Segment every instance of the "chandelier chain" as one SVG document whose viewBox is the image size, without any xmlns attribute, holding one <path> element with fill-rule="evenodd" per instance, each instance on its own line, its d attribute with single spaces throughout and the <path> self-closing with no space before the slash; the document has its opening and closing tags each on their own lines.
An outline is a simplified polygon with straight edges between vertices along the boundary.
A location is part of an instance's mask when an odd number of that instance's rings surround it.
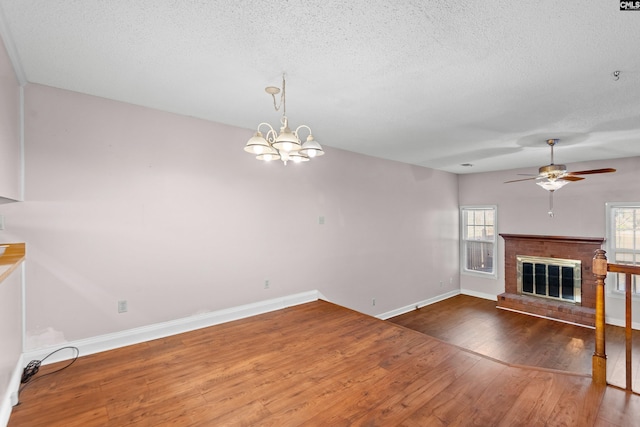
<svg viewBox="0 0 640 427">
<path fill-rule="evenodd" d="M 283 72 L 282 83 L 282 90 L 280 98 L 280 105 L 277 104 L 276 99 L 275 93 L 271 93 L 273 100 L 274 110 L 279 111 L 281 106 L 283 109 L 283 116 L 286 116 L 286 88 L 285 75 Z"/>
</svg>

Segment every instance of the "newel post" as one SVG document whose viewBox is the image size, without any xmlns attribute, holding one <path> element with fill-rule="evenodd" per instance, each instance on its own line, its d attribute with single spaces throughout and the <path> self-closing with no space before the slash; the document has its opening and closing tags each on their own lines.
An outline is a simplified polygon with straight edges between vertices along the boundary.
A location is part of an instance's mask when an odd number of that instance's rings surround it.
<svg viewBox="0 0 640 427">
<path fill-rule="evenodd" d="M 595 332 L 596 336 L 595 343 L 595 351 L 592 358 L 592 379 L 594 383 L 599 384 L 606 385 L 606 361 L 605 338 L 605 298 L 604 283 L 607 273 L 607 260 L 604 249 L 597 249 L 593 259 L 592 270 L 596 278 L 596 297 Z"/>
</svg>

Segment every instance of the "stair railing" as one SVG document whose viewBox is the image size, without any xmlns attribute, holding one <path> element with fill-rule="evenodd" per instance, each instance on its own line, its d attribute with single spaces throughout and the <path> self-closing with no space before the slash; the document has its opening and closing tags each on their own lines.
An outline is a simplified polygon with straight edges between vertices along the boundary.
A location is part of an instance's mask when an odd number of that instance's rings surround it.
<svg viewBox="0 0 640 427">
<path fill-rule="evenodd" d="M 604 250 L 599 249 L 595 251 L 593 260 L 592 271 L 596 278 L 596 312 L 595 323 L 596 331 L 595 350 L 592 359 L 592 378 L 595 383 L 600 384 L 606 384 L 606 359 L 605 336 L 605 280 L 608 272 L 625 274 L 625 336 L 626 370 L 626 390 L 632 391 L 632 276 L 636 275 L 640 276 L 640 266 L 635 266 L 620 264 L 608 263 Z"/>
</svg>

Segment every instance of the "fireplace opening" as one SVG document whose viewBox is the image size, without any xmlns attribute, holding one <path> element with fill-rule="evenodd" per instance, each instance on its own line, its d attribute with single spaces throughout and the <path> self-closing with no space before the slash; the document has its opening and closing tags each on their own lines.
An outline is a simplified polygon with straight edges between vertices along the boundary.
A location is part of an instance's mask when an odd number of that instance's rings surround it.
<svg viewBox="0 0 640 427">
<path fill-rule="evenodd" d="M 577 304 L 581 304 L 581 260 L 527 256 L 517 255 L 517 290 L 519 294 L 553 299 Z"/>
</svg>

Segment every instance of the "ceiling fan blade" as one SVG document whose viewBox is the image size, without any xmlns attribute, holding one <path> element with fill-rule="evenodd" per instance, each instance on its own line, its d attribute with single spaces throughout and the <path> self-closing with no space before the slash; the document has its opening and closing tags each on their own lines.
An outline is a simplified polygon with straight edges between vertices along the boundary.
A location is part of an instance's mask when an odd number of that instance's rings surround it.
<svg viewBox="0 0 640 427">
<path fill-rule="evenodd" d="M 539 177 L 537 176 L 534 177 L 521 179 L 508 181 L 507 181 L 503 183 L 510 183 L 524 181 L 537 179 Z"/>
<path fill-rule="evenodd" d="M 565 175 L 558 179 L 560 179 L 568 181 L 577 181 L 585 179 L 586 178 L 575 176 L 569 175 Z"/>
<path fill-rule="evenodd" d="M 581 171 L 569 172 L 568 171 L 568 175 L 581 175 L 592 174 L 609 173 L 616 172 L 616 169 L 610 168 L 605 168 L 601 169 L 597 169 Z"/>
</svg>

